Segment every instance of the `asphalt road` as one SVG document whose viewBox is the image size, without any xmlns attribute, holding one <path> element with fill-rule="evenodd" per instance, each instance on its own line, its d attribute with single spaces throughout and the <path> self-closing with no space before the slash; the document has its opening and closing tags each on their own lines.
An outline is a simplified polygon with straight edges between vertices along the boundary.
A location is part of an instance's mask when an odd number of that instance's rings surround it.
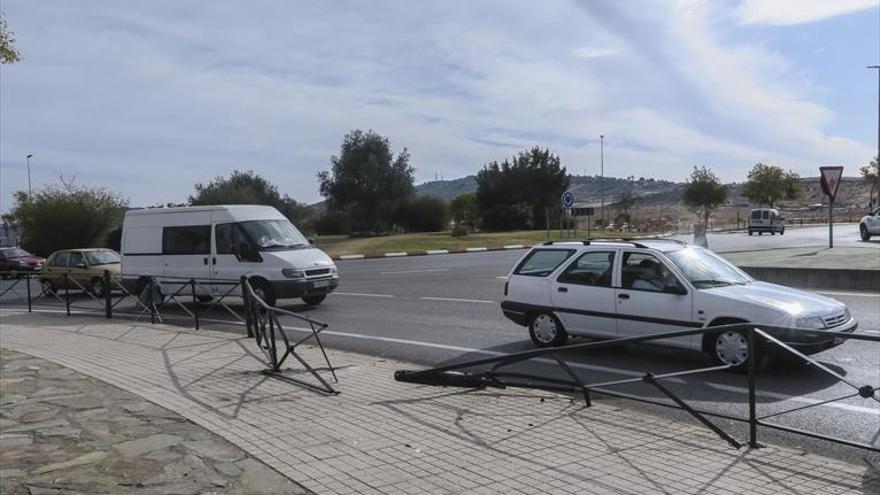
<svg viewBox="0 0 880 495">
<path fill-rule="evenodd" d="M 341 285 L 320 307 L 309 308 L 291 301 L 283 306 L 331 324 L 322 337 L 328 346 L 415 363 L 415 368 L 533 349 L 526 330 L 505 319 L 499 309 L 505 275 L 525 251 L 497 252 L 347 261 L 339 263 Z M 758 413 L 762 415 L 812 405 L 817 406 L 774 418 L 778 423 L 864 443 L 880 432 L 880 403 L 859 398 L 824 404 L 819 403 L 855 392 L 851 388 L 824 372 L 791 359 L 770 358 L 764 361 L 759 378 Z M 569 356 L 577 373 L 588 383 L 640 376 L 645 372 L 661 373 L 710 366 L 709 358 L 698 353 L 641 345 L 634 345 Z M 717 372 L 667 380 L 668 387 L 690 404 L 708 410 L 745 417 L 747 413 L 746 377 L 739 375 Z M 880 344 L 851 341 L 816 356 L 820 361 L 856 384 L 880 386 Z M 859 332 L 880 335 L 880 293 L 827 291 L 823 293 L 846 303 L 860 322 Z M 854 461 L 861 455 L 858 451 L 821 441 L 763 430 L 760 438 L 769 442 L 800 446 L 806 449 Z M 822 237 L 815 228 L 802 230 L 801 237 L 751 237 L 741 234 L 719 234 L 709 241 L 716 250 L 737 250 L 745 241 L 773 242 Z M 556 366 L 545 360 L 515 368 L 550 376 L 563 376 Z M 675 411 L 607 398 L 606 402 L 692 420 Z M 640 384 L 622 387 L 617 390 L 665 401 L 656 389 Z M 741 425 L 722 423 L 741 439 L 747 438 Z M 80 295 L 78 303 L 87 306 L 91 301 Z M 293 320 L 290 333 L 300 335 Z"/>
<path fill-rule="evenodd" d="M 784 235 L 774 235 L 766 234 L 749 236 L 743 231 L 739 231 L 719 233 L 709 233 L 706 238 L 710 248 L 719 252 L 729 252 L 768 249 L 811 247 L 827 247 L 829 233 L 827 224 L 818 226 L 805 227 L 791 226 L 787 228 Z M 870 242 L 864 242 L 859 239 L 858 224 L 854 223 L 834 225 L 834 247 L 871 247 L 880 249 L 880 238 L 874 237 Z M 693 235 L 680 235 L 675 238 L 688 242 L 693 242 Z"/>
</svg>

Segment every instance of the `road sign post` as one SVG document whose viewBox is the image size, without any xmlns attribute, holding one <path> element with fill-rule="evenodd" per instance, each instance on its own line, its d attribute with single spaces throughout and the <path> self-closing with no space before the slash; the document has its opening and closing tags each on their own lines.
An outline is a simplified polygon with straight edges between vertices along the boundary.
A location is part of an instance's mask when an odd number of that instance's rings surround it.
<svg viewBox="0 0 880 495">
<path fill-rule="evenodd" d="M 833 204 L 842 176 L 843 166 L 822 166 L 820 169 L 820 185 L 823 192 L 829 199 L 829 248 L 833 248 Z"/>
</svg>

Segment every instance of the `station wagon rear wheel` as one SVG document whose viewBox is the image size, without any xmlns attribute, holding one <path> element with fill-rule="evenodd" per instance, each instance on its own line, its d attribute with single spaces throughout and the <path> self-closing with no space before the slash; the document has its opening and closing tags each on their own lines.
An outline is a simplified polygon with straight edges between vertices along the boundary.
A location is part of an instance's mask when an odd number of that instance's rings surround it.
<svg viewBox="0 0 880 495">
<path fill-rule="evenodd" d="M 46 279 L 41 279 L 40 281 L 43 294 L 49 296 L 54 295 L 55 291 L 54 284 L 50 280 Z"/>
<path fill-rule="evenodd" d="M 537 347 L 553 347 L 563 345 L 567 339 L 567 334 L 559 320 L 551 313 L 542 312 L 534 315 L 529 324 L 529 329 L 530 337 Z"/>
<path fill-rule="evenodd" d="M 105 294 L 105 289 L 104 280 L 98 277 L 94 277 L 91 281 L 89 289 L 92 294 L 96 297 L 103 297 Z"/>
</svg>

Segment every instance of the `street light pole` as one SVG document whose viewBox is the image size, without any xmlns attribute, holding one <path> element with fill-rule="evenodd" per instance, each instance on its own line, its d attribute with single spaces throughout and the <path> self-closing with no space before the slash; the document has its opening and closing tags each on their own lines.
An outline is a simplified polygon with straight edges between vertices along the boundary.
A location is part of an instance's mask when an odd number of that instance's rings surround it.
<svg viewBox="0 0 880 495">
<path fill-rule="evenodd" d="M 607 222 L 604 204 L 605 195 L 604 186 L 604 135 L 600 135 L 600 182 L 601 202 L 601 206 L 603 221 L 603 229 L 607 231 Z"/>
<path fill-rule="evenodd" d="M 878 200 L 875 206 L 880 205 L 880 65 L 867 66 L 868 69 L 878 69 L 878 124 L 877 133 L 878 131 L 877 140 L 877 156 L 875 156 L 878 166 L 876 171 L 877 175 L 876 180 L 875 189 L 877 193 Z"/>
<path fill-rule="evenodd" d="M 31 178 L 30 167 L 30 160 L 33 155 L 34 154 L 28 154 L 26 157 L 27 164 L 28 184 L 28 200 L 32 200 Z"/>
</svg>

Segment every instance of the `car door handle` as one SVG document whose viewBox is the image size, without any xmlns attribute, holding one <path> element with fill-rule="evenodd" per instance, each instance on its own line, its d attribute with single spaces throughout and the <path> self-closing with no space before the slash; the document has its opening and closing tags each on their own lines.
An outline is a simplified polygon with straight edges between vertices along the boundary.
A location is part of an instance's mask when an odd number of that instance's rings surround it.
<svg viewBox="0 0 880 495">
<path fill-rule="evenodd" d="M 620 299 L 629 299 L 630 297 L 630 295 L 628 294 L 618 294 L 617 298 L 618 297 Z"/>
<path fill-rule="evenodd" d="M 562 292 L 563 293 L 568 292 L 568 289 L 565 287 L 558 287 L 557 290 L 558 292 Z"/>
</svg>

